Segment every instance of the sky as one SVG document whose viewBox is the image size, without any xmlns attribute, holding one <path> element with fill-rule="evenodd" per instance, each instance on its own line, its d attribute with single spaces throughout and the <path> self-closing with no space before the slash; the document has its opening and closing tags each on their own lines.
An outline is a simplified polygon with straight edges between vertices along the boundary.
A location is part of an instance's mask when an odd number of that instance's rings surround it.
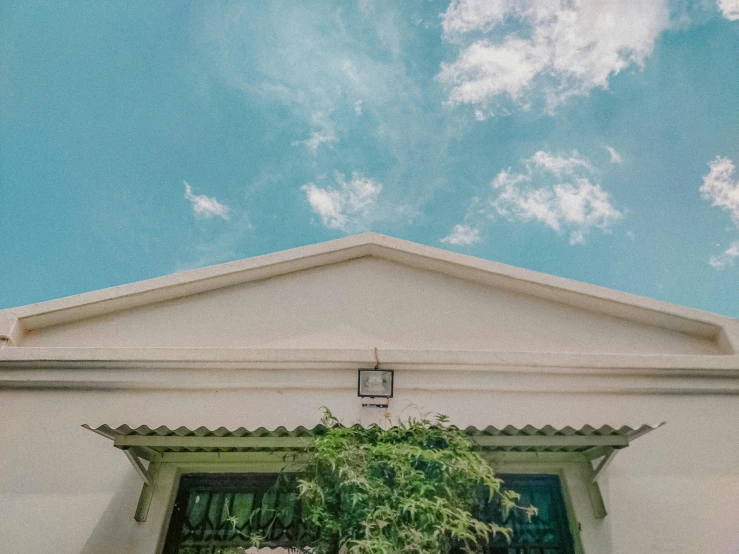
<svg viewBox="0 0 739 554">
<path fill-rule="evenodd" d="M 0 308 L 28 304 L 369 231 L 738 318 L 739 315 L 739 0 L 521 0 L 304 2 L 66 1 L 11 0 L 0 3 Z"/>
</svg>

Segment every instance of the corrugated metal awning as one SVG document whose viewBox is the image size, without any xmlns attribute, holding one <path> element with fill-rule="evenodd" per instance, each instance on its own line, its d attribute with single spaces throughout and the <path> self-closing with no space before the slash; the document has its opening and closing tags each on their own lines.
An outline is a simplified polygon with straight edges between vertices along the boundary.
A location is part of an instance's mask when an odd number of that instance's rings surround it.
<svg viewBox="0 0 739 554">
<path fill-rule="evenodd" d="M 248 452 L 298 450 L 310 447 L 315 436 L 325 433 L 326 428 L 320 425 L 313 428 L 298 427 L 292 430 L 281 427 L 271 430 L 261 428 L 251 431 L 242 427 L 234 430 L 229 430 L 223 427 L 212 430 L 202 427 L 191 429 L 184 427 L 173 429 L 164 426 L 153 428 L 142 426 L 134 428 L 124 425 L 116 428 L 106 425 L 94 428 L 84 424 L 84 427 L 114 441 L 114 446 L 123 449 L 141 450 L 141 456 L 148 460 L 155 453 L 160 455 L 178 452 Z M 570 427 L 556 428 L 552 426 L 537 427 L 529 425 L 519 428 L 512 426 L 501 428 L 490 426 L 483 429 L 468 427 L 463 431 L 485 451 L 510 452 L 557 452 L 586 454 L 602 447 L 618 449 L 626 447 L 633 440 L 657 428 L 659 426 L 645 425 L 635 428 L 624 426 L 616 428 L 610 426 L 574 428 Z"/>
<path fill-rule="evenodd" d="M 244 457 L 251 457 L 261 452 L 269 455 L 303 451 L 310 448 L 315 438 L 325 432 L 326 428 L 320 425 L 313 428 L 298 427 L 292 430 L 281 427 L 271 430 L 261 428 L 251 431 L 241 427 L 232 431 L 223 427 L 212 430 L 202 426 L 196 429 L 140 426 L 135 428 L 125 425 L 114 427 L 105 424 L 95 428 L 84 424 L 83 427 L 112 440 L 115 446 L 124 452 L 145 483 L 135 517 L 139 521 L 145 521 L 159 465 L 163 463 L 244 461 Z M 520 428 L 512 426 L 500 428 L 490 426 L 483 429 L 468 426 L 463 432 L 486 453 L 527 453 L 576 456 L 588 464 L 591 474 L 588 486 L 596 517 L 605 517 L 606 512 L 597 483 L 599 477 L 617 453 L 631 442 L 664 424 L 644 425 L 637 428 L 602 426 L 598 428 L 586 425 L 580 428 L 567 427 L 557 428 L 549 425 L 542 427 L 528 425 Z M 602 458 L 594 469 L 589 462 L 598 458 Z M 142 459 L 150 461 L 147 468 Z"/>
</svg>

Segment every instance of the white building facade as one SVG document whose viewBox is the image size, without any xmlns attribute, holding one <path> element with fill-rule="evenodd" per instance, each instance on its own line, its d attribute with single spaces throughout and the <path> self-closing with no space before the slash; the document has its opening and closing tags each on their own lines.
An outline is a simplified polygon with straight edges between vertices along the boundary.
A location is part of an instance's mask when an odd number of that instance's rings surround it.
<svg viewBox="0 0 739 554">
<path fill-rule="evenodd" d="M 260 475 L 286 469 L 281 451 L 306 442 L 326 405 L 347 424 L 381 422 L 386 410 L 364 406 L 357 394 L 358 368 L 393 369 L 394 391 L 387 410 L 397 418 L 423 411 L 447 414 L 454 425 L 467 429 L 500 473 L 515 476 L 554 476 L 559 483 L 568 545 L 524 552 L 574 552 L 592 554 L 739 553 L 739 321 L 373 234 L 352 237 L 0 312 L 0 551 L 12 553 L 107 553 L 150 554 L 195 552 L 172 542 L 178 492 L 189 475 Z"/>
</svg>

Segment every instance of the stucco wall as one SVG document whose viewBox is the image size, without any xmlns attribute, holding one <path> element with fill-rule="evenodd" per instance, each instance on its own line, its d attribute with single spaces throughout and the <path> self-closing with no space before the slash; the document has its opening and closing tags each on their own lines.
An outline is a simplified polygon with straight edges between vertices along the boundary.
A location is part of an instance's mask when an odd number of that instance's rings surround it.
<svg viewBox="0 0 739 554">
<path fill-rule="evenodd" d="M 147 522 L 138 523 L 132 518 L 142 483 L 122 453 L 107 440 L 81 428 L 80 424 L 199 426 L 292 427 L 317 423 L 321 405 L 328 405 L 347 422 L 370 420 L 351 391 L 328 389 L 324 391 L 202 391 L 196 392 L 0 391 L 0 547 L 3 552 L 45 554 L 99 553 L 154 554 L 161 535 L 167 506 L 162 498 L 155 498 Z M 587 554 L 694 554 L 698 552 L 733 554 L 739 551 L 739 406 L 736 396 L 627 395 L 464 392 L 420 392 L 397 390 L 390 409 L 397 415 L 410 404 L 450 415 L 455 425 L 613 425 L 669 422 L 666 426 L 636 441 L 617 456 L 600 482 L 609 514 L 604 520 L 595 520 L 589 504 L 580 498 L 575 501 L 576 517 L 582 525 L 582 538 Z"/>
</svg>

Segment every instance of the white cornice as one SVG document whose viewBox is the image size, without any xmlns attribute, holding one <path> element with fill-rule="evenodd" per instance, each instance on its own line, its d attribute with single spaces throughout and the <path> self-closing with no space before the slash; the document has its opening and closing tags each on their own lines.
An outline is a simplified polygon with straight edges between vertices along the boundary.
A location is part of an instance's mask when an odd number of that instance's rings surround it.
<svg viewBox="0 0 739 554">
<path fill-rule="evenodd" d="M 274 349 L 193 347 L 189 348 L 147 348 L 29 347 L 4 349 L 0 355 L 0 368 L 23 364 L 48 364 L 85 363 L 93 366 L 118 367 L 145 367 L 152 364 L 174 364 L 173 367 L 221 367 L 225 364 L 235 364 L 240 367 L 250 367 L 254 364 L 266 364 L 272 367 L 306 367 L 313 364 L 323 367 L 336 363 L 353 366 L 357 364 L 374 365 L 374 351 L 363 349 Z M 542 352 L 455 351 L 447 350 L 400 350 L 382 349 L 383 365 L 428 367 L 437 366 L 515 366 L 599 368 L 714 369 L 729 369 L 739 371 L 739 355 L 659 355 L 597 354 Z"/>
<path fill-rule="evenodd" d="M 166 390 L 299 389 L 347 389 L 356 387 L 356 369 L 374 364 L 372 353 L 364 350 L 294 350 L 214 349 L 206 348 L 180 349 L 8 348 L 0 356 L 0 388 L 110 390 L 161 389 Z M 711 356 L 700 355 L 658 356 L 597 355 L 513 352 L 407 351 L 383 351 L 383 365 L 395 369 L 399 390 L 450 390 L 516 392 L 567 392 L 675 394 L 739 394 L 739 355 Z"/>
</svg>

